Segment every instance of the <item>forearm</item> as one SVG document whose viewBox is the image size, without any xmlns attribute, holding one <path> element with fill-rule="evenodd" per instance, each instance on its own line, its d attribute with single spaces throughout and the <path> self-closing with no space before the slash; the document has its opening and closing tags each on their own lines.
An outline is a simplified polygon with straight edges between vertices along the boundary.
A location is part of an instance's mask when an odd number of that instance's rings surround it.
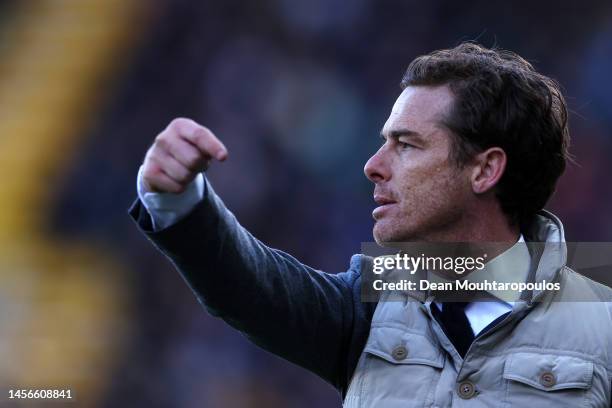
<svg viewBox="0 0 612 408">
<path fill-rule="evenodd" d="M 156 231 L 145 223 L 142 206 L 137 202 L 131 211 L 132 216 L 143 218 L 139 224 L 148 237 L 176 266 L 201 303 L 213 314 L 222 318 L 263 347 L 315 372 L 330 382 L 335 383 L 338 358 L 347 342 L 344 334 L 350 332 L 352 305 L 352 292 L 347 274 L 331 275 L 309 268 L 283 252 L 265 246 L 241 226 L 207 183 L 205 197 L 188 216 L 168 228 Z"/>
</svg>

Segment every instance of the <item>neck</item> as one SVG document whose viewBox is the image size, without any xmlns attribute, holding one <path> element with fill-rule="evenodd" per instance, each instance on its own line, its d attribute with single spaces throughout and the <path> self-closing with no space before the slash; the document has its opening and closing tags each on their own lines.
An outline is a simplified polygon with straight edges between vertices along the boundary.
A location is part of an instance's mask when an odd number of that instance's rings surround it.
<svg viewBox="0 0 612 408">
<path fill-rule="evenodd" d="M 433 232 L 418 240 L 422 242 L 453 243 L 459 244 L 452 250 L 463 255 L 476 257 L 486 253 L 489 260 L 493 259 L 503 253 L 516 244 L 520 236 L 520 229 L 518 225 L 511 225 L 503 211 L 492 211 L 488 213 L 481 211 L 475 211 L 471 213 L 465 211 L 463 216 L 448 228 Z"/>
</svg>

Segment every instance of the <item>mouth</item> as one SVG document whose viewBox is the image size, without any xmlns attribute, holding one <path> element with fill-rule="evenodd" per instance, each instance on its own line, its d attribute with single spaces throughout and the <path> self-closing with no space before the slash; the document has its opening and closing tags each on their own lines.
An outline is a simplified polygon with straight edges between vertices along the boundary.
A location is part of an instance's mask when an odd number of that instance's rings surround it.
<svg viewBox="0 0 612 408">
<path fill-rule="evenodd" d="M 397 203 L 396 201 L 386 196 L 375 194 L 374 196 L 374 200 L 378 206 L 373 210 L 372 215 L 375 220 L 377 220 L 383 217 L 385 212 Z"/>
</svg>

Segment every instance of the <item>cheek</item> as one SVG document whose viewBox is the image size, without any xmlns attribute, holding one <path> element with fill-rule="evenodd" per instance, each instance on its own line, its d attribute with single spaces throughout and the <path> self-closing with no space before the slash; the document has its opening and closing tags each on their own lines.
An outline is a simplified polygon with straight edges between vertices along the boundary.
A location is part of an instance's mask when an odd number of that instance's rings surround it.
<svg viewBox="0 0 612 408">
<path fill-rule="evenodd" d="M 459 206 L 465 197 L 465 181 L 461 174 L 448 166 L 439 165 L 418 169 L 414 169 L 410 178 L 406 178 L 405 182 L 401 185 L 402 209 L 408 211 L 420 213 L 434 212 L 438 209 L 451 205 L 455 205 Z"/>
<path fill-rule="evenodd" d="M 442 165 L 433 166 L 433 165 L 416 165 L 403 170 L 403 177 L 401 178 L 399 188 L 402 198 L 413 201 L 416 199 L 420 199 L 427 195 L 444 184 L 444 180 L 448 178 L 445 169 Z"/>
</svg>

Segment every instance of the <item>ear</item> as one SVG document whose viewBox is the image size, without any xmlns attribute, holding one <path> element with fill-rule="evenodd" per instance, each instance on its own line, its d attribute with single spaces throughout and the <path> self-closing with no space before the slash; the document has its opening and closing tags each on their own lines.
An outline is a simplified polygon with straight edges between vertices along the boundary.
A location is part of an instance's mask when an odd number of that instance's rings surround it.
<svg viewBox="0 0 612 408">
<path fill-rule="evenodd" d="M 507 156 L 503 149 L 496 147 L 492 147 L 476 155 L 473 159 L 474 166 L 471 177 L 471 183 L 472 189 L 475 194 L 482 194 L 491 190 L 499 181 L 504 173 L 507 161 Z"/>
</svg>

